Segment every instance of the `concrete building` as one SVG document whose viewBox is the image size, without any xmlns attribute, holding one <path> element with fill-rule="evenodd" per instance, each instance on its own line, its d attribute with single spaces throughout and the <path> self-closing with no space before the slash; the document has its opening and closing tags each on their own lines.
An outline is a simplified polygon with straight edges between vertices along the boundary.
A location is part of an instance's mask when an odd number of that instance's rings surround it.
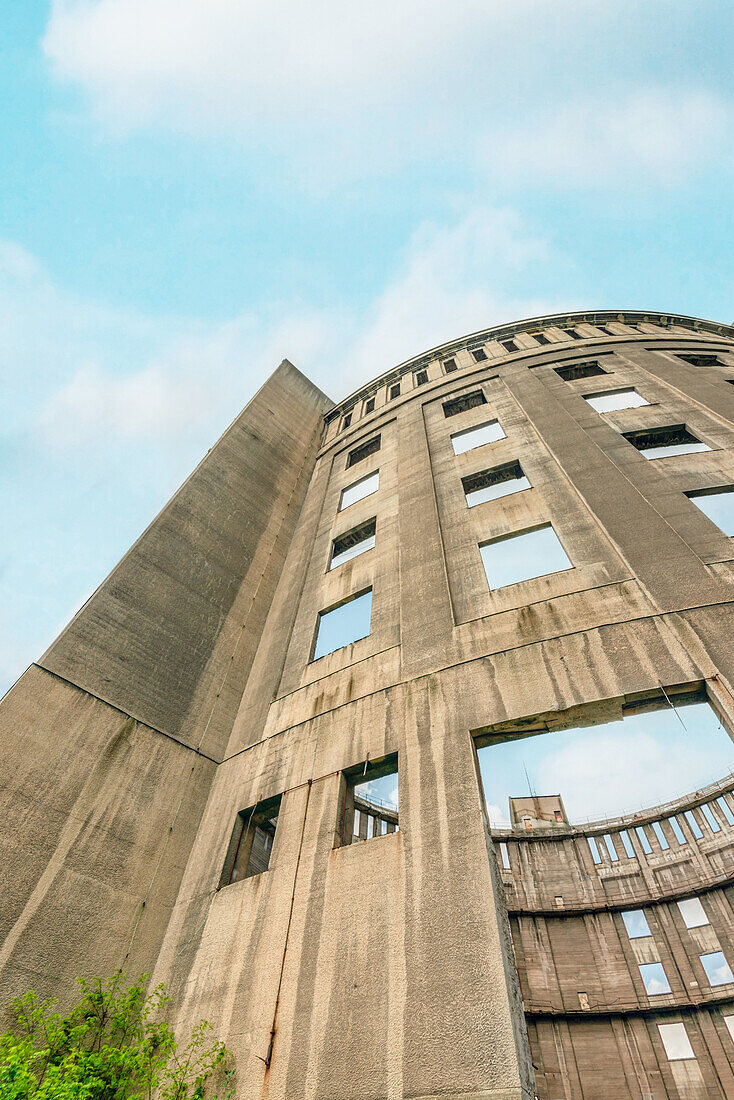
<svg viewBox="0 0 734 1100">
<path fill-rule="evenodd" d="M 719 980 L 734 961 L 734 806 L 729 783 L 634 819 L 571 827 L 558 796 L 517 807 L 517 827 L 492 833 L 484 806 L 476 752 L 483 746 L 693 700 L 707 700 L 729 732 L 734 730 L 732 544 L 725 516 L 734 484 L 734 328 L 684 317 L 601 311 L 528 320 L 464 337 L 394 368 L 336 406 L 287 362 L 282 364 L 50 649 L 22 677 L 1 703 L 3 864 L 0 984 L 3 1001 L 29 987 L 65 998 L 76 975 L 149 972 L 169 987 L 178 1029 L 208 1017 L 236 1055 L 240 1100 L 611 1100 L 734 1096 L 734 982 Z M 399 786 L 399 811 L 369 802 L 361 785 L 391 774 Z M 668 849 L 650 829 L 649 851 L 621 835 L 659 821 Z M 700 823 L 679 841 L 669 822 L 687 811 Z M 662 966 L 670 991 L 657 989 L 644 966 Z"/>
</svg>

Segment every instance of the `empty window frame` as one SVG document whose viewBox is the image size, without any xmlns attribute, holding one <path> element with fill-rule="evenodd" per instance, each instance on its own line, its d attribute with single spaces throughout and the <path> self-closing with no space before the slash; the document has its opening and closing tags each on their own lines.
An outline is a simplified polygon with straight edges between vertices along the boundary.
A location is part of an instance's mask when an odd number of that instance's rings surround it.
<svg viewBox="0 0 734 1100">
<path fill-rule="evenodd" d="M 342 490 L 338 510 L 340 511 L 372 494 L 379 489 L 379 471 L 375 471 L 353 483 Z"/>
<path fill-rule="evenodd" d="M 574 340 L 579 340 L 582 338 L 578 332 L 573 328 L 568 328 L 560 330 L 566 335 L 570 338 Z"/>
<path fill-rule="evenodd" d="M 380 450 L 381 437 L 377 435 L 350 451 L 347 458 L 346 468 L 350 468 L 369 457 Z"/>
<path fill-rule="evenodd" d="M 699 840 L 703 838 L 703 832 L 699 823 L 693 812 L 689 810 L 684 812 L 684 816 L 690 827 L 694 837 Z"/>
<path fill-rule="evenodd" d="M 725 797 L 723 795 L 716 798 L 716 802 L 720 809 L 726 821 L 729 825 L 734 825 L 734 814 Z"/>
<path fill-rule="evenodd" d="M 489 587 L 494 590 L 527 580 L 573 568 L 551 524 L 546 524 L 536 528 L 518 532 L 481 544 L 479 548 Z"/>
<path fill-rule="evenodd" d="M 342 422 L 342 430 L 346 429 L 351 425 L 353 413 L 350 411 L 344 415 Z"/>
<path fill-rule="evenodd" d="M 400 396 L 401 390 L 401 385 L 399 382 L 390 386 L 389 391 L 389 399 L 394 399 Z"/>
<path fill-rule="evenodd" d="M 654 429 L 623 433 L 623 437 L 640 451 L 646 459 L 651 460 L 664 457 L 691 454 L 710 450 L 709 446 L 704 443 L 686 429 L 685 425 L 678 424 Z"/>
<path fill-rule="evenodd" d="M 726 486 L 721 488 L 692 491 L 686 494 L 699 509 L 726 535 L 730 537 L 734 536 L 734 486 Z"/>
<path fill-rule="evenodd" d="M 336 847 L 393 833 L 399 831 L 398 764 L 397 754 L 391 754 L 379 759 L 366 761 L 345 770 L 342 774 L 342 783 L 339 818 L 336 837 Z"/>
<path fill-rule="evenodd" d="M 734 975 L 722 951 L 716 951 L 699 955 L 700 960 L 705 972 L 709 983 L 712 987 L 727 984 L 734 983 Z"/>
<path fill-rule="evenodd" d="M 376 517 L 373 518 L 333 540 L 329 569 L 331 570 L 371 549 L 375 546 L 376 526 Z"/>
<path fill-rule="evenodd" d="M 644 911 L 640 909 L 623 912 L 621 914 L 627 933 L 629 939 L 633 939 L 649 937 L 652 936 Z"/>
<path fill-rule="evenodd" d="M 541 345 L 547 345 L 551 343 L 551 342 L 545 334 L 541 333 L 534 333 L 530 335 L 536 342 Z"/>
<path fill-rule="evenodd" d="M 506 351 L 511 353 L 519 350 L 517 343 L 512 339 L 502 340 L 501 344 Z"/>
<path fill-rule="evenodd" d="M 600 367 L 597 361 L 587 361 L 578 363 L 568 364 L 554 368 L 554 370 L 564 381 L 568 382 L 584 378 L 602 376 L 608 373 Z"/>
<path fill-rule="evenodd" d="M 614 336 L 615 334 L 611 332 L 607 326 L 599 324 L 594 325 L 594 327 L 605 335 L 608 336 Z"/>
<path fill-rule="evenodd" d="M 603 837 L 611 862 L 617 862 L 619 858 L 613 839 L 609 834 L 604 834 Z"/>
<path fill-rule="evenodd" d="M 621 839 L 626 855 L 631 858 L 635 858 L 636 853 L 629 834 L 626 830 L 620 830 L 619 835 Z"/>
<path fill-rule="evenodd" d="M 668 1061 L 695 1059 L 694 1053 L 683 1021 L 663 1024 L 658 1024 L 658 1030 L 665 1052 Z"/>
<path fill-rule="evenodd" d="M 662 850 L 668 850 L 670 846 L 668 841 L 665 835 L 660 822 L 656 821 L 652 823 L 652 828 L 657 838 Z"/>
<path fill-rule="evenodd" d="M 584 398 L 590 406 L 600 413 L 624 410 L 649 405 L 649 402 L 632 387 L 589 395 L 584 395 Z"/>
<path fill-rule="evenodd" d="M 366 400 L 364 404 L 363 413 L 365 415 L 373 412 L 375 408 L 375 398 L 371 397 Z"/>
<path fill-rule="evenodd" d="M 720 831 L 721 827 L 710 806 L 704 803 L 699 808 L 710 827 L 712 832 L 716 833 Z"/>
<path fill-rule="evenodd" d="M 707 916 L 700 899 L 695 897 L 678 901 L 677 905 L 684 922 L 686 928 L 694 928 L 704 926 L 710 923 Z"/>
<path fill-rule="evenodd" d="M 506 438 L 503 430 L 497 419 L 451 435 L 451 441 L 455 456 L 476 448 Z"/>
<path fill-rule="evenodd" d="M 511 869 L 511 865 L 510 860 L 508 847 L 506 842 L 499 842 L 499 847 L 502 867 L 507 870 Z"/>
<path fill-rule="evenodd" d="M 588 835 L 587 840 L 594 864 L 598 865 L 602 863 L 601 855 L 598 846 L 596 837 Z"/>
<path fill-rule="evenodd" d="M 316 660 L 366 637 L 370 635 L 371 623 L 372 590 L 371 588 L 344 601 L 332 608 L 319 612 L 312 660 Z"/>
<path fill-rule="evenodd" d="M 415 386 L 420 386 L 426 384 L 428 381 L 428 375 L 426 370 L 420 370 L 414 373 Z"/>
<path fill-rule="evenodd" d="M 462 477 L 462 483 L 468 507 L 473 507 L 477 505 L 522 491 L 531 487 L 530 483 L 525 475 L 519 462 L 513 461 L 490 469 Z"/>
<path fill-rule="evenodd" d="M 442 407 L 446 419 L 487 403 L 483 390 L 476 390 L 469 393 L 462 394 L 443 403 Z"/>
<path fill-rule="evenodd" d="M 676 357 L 691 365 L 698 366 L 726 366 L 716 354 L 685 353 L 675 352 Z"/>
<path fill-rule="evenodd" d="M 637 826 L 635 830 L 643 850 L 644 854 L 652 854 L 652 848 L 645 830 L 644 826 Z"/>
<path fill-rule="evenodd" d="M 472 350 L 472 355 L 476 363 L 478 363 L 487 360 L 487 355 L 483 347 L 478 349 Z"/>
<path fill-rule="evenodd" d="M 456 362 L 454 358 L 450 358 L 443 362 L 443 369 L 446 374 L 451 373 L 457 371 L 457 366 Z"/>
<path fill-rule="evenodd" d="M 687 843 L 687 839 L 676 816 L 672 816 L 667 819 L 670 826 L 677 840 L 680 845 Z"/>
<path fill-rule="evenodd" d="M 638 964 L 638 968 L 648 997 L 671 993 L 671 988 L 663 966 L 661 962 L 646 963 Z"/>
<path fill-rule="evenodd" d="M 232 834 L 220 881 L 220 888 L 243 879 L 256 875 L 268 870 L 279 815 L 281 795 L 262 801 L 238 814 Z"/>
</svg>

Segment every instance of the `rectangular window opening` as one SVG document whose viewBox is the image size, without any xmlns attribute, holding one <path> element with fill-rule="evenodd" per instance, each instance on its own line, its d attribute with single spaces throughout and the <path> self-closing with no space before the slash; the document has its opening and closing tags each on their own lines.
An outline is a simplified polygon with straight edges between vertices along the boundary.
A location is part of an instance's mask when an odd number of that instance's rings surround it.
<svg viewBox="0 0 734 1100">
<path fill-rule="evenodd" d="M 652 823 L 652 828 L 657 838 L 662 850 L 668 850 L 670 846 L 668 841 L 662 829 L 661 824 L 658 820 Z"/>
<path fill-rule="evenodd" d="M 651 460 L 664 457 L 697 453 L 712 449 L 686 429 L 685 425 L 679 424 L 654 429 L 623 433 L 623 437 L 640 451 L 646 459 Z"/>
<path fill-rule="evenodd" d="M 379 489 L 379 471 L 375 471 L 353 483 L 342 490 L 338 510 L 341 511 L 375 492 Z"/>
<path fill-rule="evenodd" d="M 511 865 L 510 860 L 508 847 L 506 842 L 500 842 L 499 845 L 500 854 L 502 867 L 507 870 L 511 869 Z"/>
<path fill-rule="evenodd" d="M 343 416 L 342 426 L 342 430 L 346 429 L 351 425 L 353 413 L 351 411 Z"/>
<path fill-rule="evenodd" d="M 380 450 L 381 441 L 381 437 L 377 435 L 350 451 L 347 458 L 346 468 L 350 468 L 374 454 Z"/>
<path fill-rule="evenodd" d="M 519 462 L 506 462 L 500 466 L 494 466 L 492 470 L 483 470 L 475 474 L 469 474 L 461 479 L 464 495 L 470 508 L 504 496 L 510 496 L 514 493 L 521 493 L 523 489 L 532 487 L 523 472 L 523 468 Z"/>
<path fill-rule="evenodd" d="M 649 402 L 632 387 L 588 395 L 584 395 L 584 400 L 599 413 L 603 413 L 647 406 Z"/>
<path fill-rule="evenodd" d="M 637 826 L 635 830 L 643 850 L 644 854 L 652 854 L 652 847 L 646 832 L 644 826 Z"/>
<path fill-rule="evenodd" d="M 419 386 L 428 383 L 428 375 L 426 370 L 422 370 L 415 373 L 415 382 L 416 386 Z"/>
<path fill-rule="evenodd" d="M 725 797 L 723 795 L 716 798 L 716 802 L 720 809 L 726 821 L 729 825 L 734 825 L 734 814 Z"/>
<path fill-rule="evenodd" d="M 728 537 L 734 537 L 734 485 L 730 485 L 713 489 L 707 489 L 687 492 L 686 496 Z"/>
<path fill-rule="evenodd" d="M 372 588 L 343 601 L 332 608 L 319 612 L 312 660 L 316 660 L 366 637 L 370 635 L 371 627 Z"/>
<path fill-rule="evenodd" d="M 374 517 L 340 536 L 332 542 L 332 551 L 329 568 L 331 570 L 375 547 L 376 527 L 376 518 Z"/>
<path fill-rule="evenodd" d="M 631 858 L 635 858 L 636 854 L 632 841 L 627 830 L 621 830 L 619 834 L 625 851 L 627 856 Z"/>
<path fill-rule="evenodd" d="M 551 524 L 545 524 L 536 528 L 518 532 L 481 544 L 479 548 L 488 584 L 492 591 L 520 582 L 574 568 Z"/>
<path fill-rule="evenodd" d="M 629 939 L 633 939 L 649 937 L 652 936 L 644 911 L 641 909 L 622 912 L 621 914 L 627 933 Z"/>
<path fill-rule="evenodd" d="M 606 375 L 608 372 L 602 369 L 597 361 L 589 361 L 585 362 L 569 364 L 554 368 L 554 371 L 566 382 L 584 378 Z"/>
<path fill-rule="evenodd" d="M 594 864 L 598 865 L 602 863 L 602 860 L 596 837 L 592 836 L 587 837 L 588 844 Z"/>
<path fill-rule="evenodd" d="M 543 345 L 547 345 L 551 343 L 551 342 L 545 334 L 541 333 L 533 333 L 532 337 L 538 344 Z"/>
<path fill-rule="evenodd" d="M 671 992 L 671 988 L 663 966 L 661 962 L 637 964 L 646 992 L 648 996 L 654 996 L 666 994 Z"/>
<path fill-rule="evenodd" d="M 717 833 L 720 831 L 721 827 L 712 810 L 708 804 L 704 803 L 699 808 L 710 827 L 713 833 Z"/>
<path fill-rule="evenodd" d="M 483 390 L 477 390 L 466 394 L 462 394 L 457 397 L 444 402 L 442 406 L 445 418 L 448 418 L 459 414 L 487 403 Z"/>
<path fill-rule="evenodd" d="M 699 955 L 699 957 L 709 983 L 712 987 L 734 983 L 734 975 L 722 951 L 715 951 Z"/>
<path fill-rule="evenodd" d="M 472 355 L 476 363 L 478 363 L 487 360 L 487 355 L 483 347 L 472 351 Z"/>
<path fill-rule="evenodd" d="M 604 834 L 603 837 L 611 862 L 616 862 L 619 860 L 619 856 L 616 850 L 616 847 L 612 838 L 609 834 Z"/>
<path fill-rule="evenodd" d="M 451 435 L 451 441 L 455 456 L 488 444 L 506 438 L 503 430 L 497 419 Z"/>
<path fill-rule="evenodd" d="M 399 832 L 398 757 L 396 753 L 374 760 L 368 760 L 345 770 L 342 774 L 342 795 L 340 803 L 340 816 L 337 830 L 336 847 Z"/>
<path fill-rule="evenodd" d="M 374 411 L 375 407 L 375 398 L 371 397 L 365 401 L 363 411 L 365 415 L 370 413 Z"/>
<path fill-rule="evenodd" d="M 517 343 L 512 339 L 508 339 L 500 342 L 505 350 L 511 353 L 519 350 Z"/>
<path fill-rule="evenodd" d="M 254 806 L 239 812 L 236 819 L 220 881 L 220 888 L 268 870 L 276 831 L 282 795 L 278 795 L 270 799 L 259 802 Z"/>
<path fill-rule="evenodd" d="M 690 827 L 694 837 L 699 840 L 703 838 L 703 832 L 699 823 L 693 812 L 689 810 L 684 812 L 684 816 Z"/>
<path fill-rule="evenodd" d="M 451 373 L 457 371 L 457 365 L 455 359 L 451 358 L 443 362 L 443 369 L 446 374 Z"/>
<path fill-rule="evenodd" d="M 677 905 L 683 919 L 686 928 L 694 928 L 704 926 L 710 923 L 707 916 L 700 899 L 695 897 L 678 901 Z"/>
<path fill-rule="evenodd" d="M 614 336 L 615 334 L 611 332 L 607 326 L 599 324 L 596 324 L 594 327 L 605 335 L 608 336 Z"/>
<path fill-rule="evenodd" d="M 391 385 L 389 391 L 389 399 L 394 399 L 400 396 L 401 390 L 401 385 L 398 381 L 398 383 Z"/>
<path fill-rule="evenodd" d="M 698 366 L 726 366 L 717 355 L 713 354 L 691 353 L 685 353 L 675 352 L 676 357 L 691 365 Z"/>
<path fill-rule="evenodd" d="M 677 840 L 680 845 L 687 843 L 687 839 L 676 816 L 672 816 L 667 819 L 674 834 Z"/>
<path fill-rule="evenodd" d="M 567 336 L 574 340 L 579 340 L 582 338 L 578 332 L 573 328 L 568 328 L 562 330 Z"/>
<path fill-rule="evenodd" d="M 673 1022 L 675 1023 L 658 1024 L 658 1029 L 665 1052 L 668 1061 L 695 1059 L 694 1053 L 683 1022 Z"/>
</svg>

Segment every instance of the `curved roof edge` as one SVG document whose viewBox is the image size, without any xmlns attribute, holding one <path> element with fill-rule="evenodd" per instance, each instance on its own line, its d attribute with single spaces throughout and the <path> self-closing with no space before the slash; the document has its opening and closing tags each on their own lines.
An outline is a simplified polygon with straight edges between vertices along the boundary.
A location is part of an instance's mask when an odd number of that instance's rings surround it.
<svg viewBox="0 0 734 1100">
<path fill-rule="evenodd" d="M 379 387 L 395 380 L 411 370 L 415 370 L 437 358 L 447 358 L 459 350 L 468 349 L 492 339 L 510 338 L 515 334 L 531 329 L 538 331 L 552 327 L 565 327 L 580 323 L 611 322 L 646 322 L 666 325 L 675 324 L 696 331 L 702 331 L 734 339 L 734 326 L 695 317 L 655 311 L 623 310 L 608 309 L 555 313 L 492 326 L 437 345 L 383 372 L 337 403 L 324 417 L 327 423 L 360 401 L 371 395 Z"/>
<path fill-rule="evenodd" d="M 567 826 L 556 826 L 546 829 L 536 826 L 530 833 L 508 824 L 491 826 L 492 836 L 498 839 L 518 839 L 523 840 L 560 838 L 564 836 L 596 834 L 616 831 L 659 820 L 698 806 L 734 789 L 734 773 L 730 773 L 722 778 L 694 791 L 678 797 L 670 801 L 630 813 L 613 817 L 573 823 Z"/>
</svg>

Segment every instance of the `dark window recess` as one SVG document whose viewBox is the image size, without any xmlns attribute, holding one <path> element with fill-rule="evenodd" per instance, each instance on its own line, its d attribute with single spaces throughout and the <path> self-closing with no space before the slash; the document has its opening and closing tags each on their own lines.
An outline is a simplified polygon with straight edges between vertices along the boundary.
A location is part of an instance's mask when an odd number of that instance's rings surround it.
<svg viewBox="0 0 734 1100">
<path fill-rule="evenodd" d="M 392 754 L 382 758 L 366 761 L 342 772 L 342 786 L 335 847 L 346 845 L 399 831 L 399 821 L 397 791 L 398 787 L 398 754 Z"/>
<path fill-rule="evenodd" d="M 607 326 L 602 325 L 598 324 L 593 327 L 595 327 L 606 336 L 614 336 L 615 334 L 610 331 Z"/>
<path fill-rule="evenodd" d="M 486 403 L 486 399 L 483 391 L 477 390 L 450 400 L 443 403 L 443 410 L 446 418 L 453 416 Z"/>
<path fill-rule="evenodd" d="M 693 354 L 675 352 L 676 357 L 691 365 L 698 366 L 725 366 L 717 355 L 711 354 Z"/>
<path fill-rule="evenodd" d="M 509 352 L 515 352 L 519 350 L 518 346 L 514 340 L 510 339 L 501 341 L 502 346 Z"/>
<path fill-rule="evenodd" d="M 348 453 L 346 468 L 350 468 L 378 451 L 380 448 L 380 437 L 379 434 Z"/>
<path fill-rule="evenodd" d="M 457 365 L 455 359 L 451 358 L 444 361 L 443 366 L 445 373 L 451 373 L 457 371 Z"/>
<path fill-rule="evenodd" d="M 375 397 L 369 399 L 365 402 L 364 409 L 364 413 L 368 414 L 374 411 L 375 405 Z"/>
<path fill-rule="evenodd" d="M 481 348 L 478 349 L 474 350 L 473 349 L 472 353 L 474 360 L 478 363 L 487 360 L 487 356 L 485 351 Z"/>
<path fill-rule="evenodd" d="M 350 426 L 352 419 L 352 413 L 350 412 L 344 416 L 342 424 L 342 429 L 346 429 Z"/>
<path fill-rule="evenodd" d="M 419 386 L 424 384 L 428 382 L 428 376 L 427 371 L 422 370 L 415 373 L 415 384 Z"/>
<path fill-rule="evenodd" d="M 562 331 L 573 340 L 580 340 L 581 338 L 577 331 L 571 327 L 567 329 L 563 329 Z"/>
<path fill-rule="evenodd" d="M 565 381 L 571 381 L 577 379 L 597 376 L 609 373 L 602 369 L 596 361 L 588 361 L 586 362 L 574 363 L 554 368 L 556 373 Z"/>
<path fill-rule="evenodd" d="M 256 875 L 268 870 L 277 824 L 281 800 L 281 794 L 273 798 L 259 802 L 253 807 L 238 813 L 232 834 L 220 881 L 220 888 L 248 877 Z"/>
<path fill-rule="evenodd" d="M 701 444 L 700 440 L 687 430 L 685 426 L 678 424 L 654 429 L 623 433 L 623 437 L 640 451 L 664 447 L 673 447 L 692 444 Z"/>
<path fill-rule="evenodd" d="M 531 336 L 536 342 L 542 345 L 547 345 L 551 342 L 545 334 L 541 333 L 535 333 Z"/>
<path fill-rule="evenodd" d="M 401 390 L 400 383 L 396 383 L 390 387 L 389 394 L 389 399 L 394 399 L 400 396 Z"/>
<path fill-rule="evenodd" d="M 513 461 L 490 469 L 466 476 L 461 480 L 466 495 L 488 487 L 521 478 L 525 476 L 519 461 Z"/>
<path fill-rule="evenodd" d="M 352 529 L 333 541 L 331 558 L 333 559 L 341 555 L 353 547 L 355 547 L 369 539 L 374 538 L 376 531 L 376 518 L 374 517 L 361 525 Z"/>
</svg>

